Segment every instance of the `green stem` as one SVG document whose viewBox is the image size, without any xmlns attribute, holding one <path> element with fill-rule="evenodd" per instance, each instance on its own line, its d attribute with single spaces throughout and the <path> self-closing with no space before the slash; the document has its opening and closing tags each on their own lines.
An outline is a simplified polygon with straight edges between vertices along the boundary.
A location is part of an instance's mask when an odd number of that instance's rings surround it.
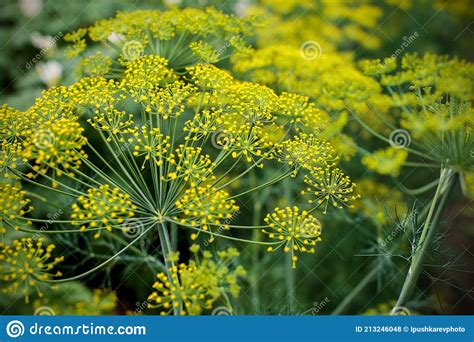
<svg viewBox="0 0 474 342">
<path fill-rule="evenodd" d="M 173 278 L 170 271 L 175 265 L 174 262 L 170 261 L 168 257 L 172 250 L 171 244 L 168 231 L 167 232 L 166 224 L 162 223 L 158 225 L 158 229 L 161 247 L 166 267 L 166 272 L 169 280 L 172 285 L 176 279 Z M 175 306 L 173 300 L 173 311 L 174 315 L 178 315 L 180 311 L 180 308 Z"/>
<path fill-rule="evenodd" d="M 294 313 L 295 307 L 295 300 L 296 302 L 295 293 L 295 271 L 293 267 L 292 253 L 288 253 L 287 258 L 286 278 L 287 288 L 287 292 L 289 307 L 290 314 Z M 291 197 L 291 186 L 290 181 L 286 180 L 282 183 L 283 187 L 284 196 L 287 203 L 290 203 Z"/>
<path fill-rule="evenodd" d="M 452 170 L 446 168 L 441 175 L 437 190 L 434 198 L 420 238 L 413 256 L 412 261 L 396 305 L 396 307 L 404 306 L 414 289 L 419 276 L 423 267 L 423 263 L 432 241 L 435 235 L 448 201 L 450 195 L 456 183 L 457 176 L 452 174 Z M 439 196 L 442 196 L 433 218 L 432 216 Z M 445 192 L 441 195 L 443 191 Z"/>
<path fill-rule="evenodd" d="M 374 266 L 371 270 L 358 284 L 344 299 L 332 312 L 331 315 L 338 315 L 342 313 L 346 308 L 348 305 L 362 289 L 366 288 L 365 287 L 372 279 L 378 272 L 381 264 L 379 264 Z"/>
</svg>

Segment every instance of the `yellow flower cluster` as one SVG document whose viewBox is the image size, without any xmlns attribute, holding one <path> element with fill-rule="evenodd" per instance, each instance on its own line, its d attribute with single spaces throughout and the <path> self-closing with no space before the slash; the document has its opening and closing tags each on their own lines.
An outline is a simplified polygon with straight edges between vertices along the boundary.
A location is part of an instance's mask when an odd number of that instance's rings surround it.
<svg viewBox="0 0 474 342">
<path fill-rule="evenodd" d="M 310 194 L 312 197 L 307 201 L 310 203 L 316 203 L 317 207 L 324 205 L 324 213 L 326 213 L 329 205 L 338 208 L 349 207 L 350 209 L 353 205 L 350 202 L 360 197 L 360 195 L 355 195 L 354 192 L 355 185 L 343 171 L 338 168 L 334 168 L 330 169 L 312 170 L 309 175 L 305 175 L 304 182 L 308 185 L 307 189 L 302 191 L 302 194 Z"/>
<path fill-rule="evenodd" d="M 156 91 L 160 91 L 162 86 L 175 79 L 176 77 L 173 71 L 168 68 L 168 61 L 164 58 L 154 55 L 149 55 L 138 58 L 129 64 L 126 68 L 122 82 L 122 86 L 127 88 L 133 98 L 137 101 L 146 101 L 150 102 L 154 98 L 148 98 L 148 96 Z M 150 103 L 150 108 L 154 103 Z"/>
<path fill-rule="evenodd" d="M 174 218 L 183 224 L 198 228 L 204 231 L 209 231 L 211 235 L 217 228 L 228 229 L 228 221 L 239 209 L 234 200 L 229 198 L 229 194 L 223 190 L 218 190 L 209 185 L 204 185 L 197 187 L 192 187 L 186 190 L 180 200 L 176 201 L 176 207 L 182 213 Z M 192 240 L 197 238 L 200 232 L 191 235 Z"/>
<path fill-rule="evenodd" d="M 300 167 L 310 171 L 323 169 L 334 166 L 337 159 L 335 152 L 331 144 L 326 141 L 321 140 L 310 134 L 302 134 L 289 140 L 286 140 L 279 144 L 277 144 L 274 153 L 279 161 L 286 163 L 294 169 L 293 174 L 295 177 Z"/>
<path fill-rule="evenodd" d="M 31 202 L 26 196 L 26 192 L 21 189 L 21 184 L 18 183 L 14 184 L 0 182 L 0 187 L 0 234 L 6 233 L 8 228 L 19 229 L 19 224 L 16 219 L 31 211 L 33 209 L 29 202 Z"/>
<path fill-rule="evenodd" d="M 382 10 L 367 0 L 357 2 L 353 1 L 338 2 L 326 1 L 316 3 L 300 0 L 292 0 L 288 1 L 282 0 L 262 0 L 267 16 L 267 25 L 262 29 L 258 31 L 258 43 L 261 47 L 275 41 L 280 41 L 288 45 L 311 40 L 318 41 L 325 50 L 329 51 L 350 46 L 349 42 L 355 42 L 368 49 L 377 49 L 380 45 L 380 39 L 373 33 L 382 15 Z"/>
<path fill-rule="evenodd" d="M 171 180 L 182 179 L 186 182 L 189 182 L 191 187 L 194 187 L 198 184 L 214 178 L 213 173 L 215 166 L 208 155 L 202 155 L 202 148 L 198 147 L 187 147 L 184 145 L 180 145 L 175 151 L 176 154 L 172 154 L 168 157 L 169 165 L 168 173 L 162 180 Z"/>
<path fill-rule="evenodd" d="M 183 9 L 173 9 L 163 12 L 156 10 L 142 10 L 131 12 L 119 12 L 114 18 L 98 21 L 92 27 L 82 28 L 72 33 L 65 35 L 65 40 L 74 44 L 65 52 L 68 57 L 73 58 L 87 50 L 88 38 L 94 42 L 102 42 L 121 50 L 119 61 L 124 65 L 143 55 L 159 55 L 168 59 L 176 69 L 202 61 L 208 63 L 214 63 L 228 56 L 233 51 L 244 53 L 251 49 L 238 37 L 250 35 L 254 30 L 255 22 L 253 18 L 245 19 L 222 13 L 212 8 L 201 9 L 195 8 L 187 8 Z M 102 60 L 100 71 L 105 71 L 105 65 Z"/>
<path fill-rule="evenodd" d="M 272 247 L 268 247 L 267 251 L 272 252 L 282 247 L 285 253 L 291 252 L 292 260 L 292 267 L 296 269 L 296 263 L 299 257 L 295 255 L 296 252 L 309 253 L 315 253 L 315 246 L 317 242 L 321 241 L 321 225 L 318 219 L 306 211 L 300 211 L 299 207 L 294 206 L 281 209 L 276 207 L 273 213 L 266 216 L 265 221 L 269 228 L 261 230 L 271 238 L 280 242 L 276 248 Z"/>
<path fill-rule="evenodd" d="M 52 269 L 65 258 L 61 256 L 53 259 L 51 252 L 55 249 L 55 245 L 51 244 L 44 247 L 44 240 L 40 238 L 36 240 L 29 238 L 23 238 L 19 240 L 13 240 L 12 245 L 6 245 L 0 242 L 0 282 L 5 283 L 2 287 L 2 293 L 20 294 L 25 296 L 25 302 L 29 301 L 30 290 L 33 289 L 38 295 L 42 298 L 43 294 L 39 286 L 46 281 L 62 275 L 59 271 L 53 272 Z"/>
<path fill-rule="evenodd" d="M 401 167 L 403 166 L 408 156 L 408 152 L 403 149 L 396 149 L 392 147 L 389 147 L 385 149 L 379 149 L 371 154 L 365 155 L 362 159 L 362 164 L 371 170 L 383 175 L 390 175 L 395 177 L 399 175 Z"/>
<path fill-rule="evenodd" d="M 282 92 L 281 96 L 283 101 L 287 103 L 291 113 L 295 111 L 294 105 L 300 105 L 305 109 L 305 103 L 310 102 L 304 97 L 298 97 L 284 93 L 289 92 L 306 96 L 314 100 L 316 104 L 309 104 L 310 108 L 305 111 L 306 117 L 303 122 L 307 132 L 313 131 L 318 133 L 330 124 L 331 119 L 325 112 L 345 112 L 349 106 L 378 129 L 383 123 L 365 103 L 370 102 L 372 106 L 381 111 L 386 111 L 388 106 L 388 96 L 381 93 L 381 87 L 376 81 L 360 72 L 350 56 L 326 51 L 315 60 L 304 58 L 299 47 L 289 47 L 283 44 L 277 44 L 255 50 L 249 57 L 233 56 L 233 70 L 238 74 Z M 316 105 L 320 109 L 319 114 L 321 121 L 319 122 L 314 108 Z M 333 132 L 329 139 L 340 132 Z"/>
<path fill-rule="evenodd" d="M 98 77 L 106 75 L 111 71 L 112 63 L 110 57 L 105 55 L 98 51 L 97 53 L 84 59 L 80 61 L 78 72 L 80 76 L 91 77 Z"/>
<path fill-rule="evenodd" d="M 50 169 L 54 169 L 57 176 L 61 176 L 63 171 L 74 174 L 74 169 L 78 169 L 82 163 L 81 159 L 88 157 L 81 148 L 86 144 L 87 140 L 82 134 L 84 130 L 78 122 L 63 117 L 56 120 L 47 122 L 39 128 L 28 132 L 28 136 L 23 147 L 22 155 L 25 162 L 33 158 L 36 165 L 31 169 L 36 173 L 45 174 Z M 29 176 L 34 177 L 33 172 Z"/>
<path fill-rule="evenodd" d="M 117 297 L 115 292 L 111 292 L 103 289 L 96 289 L 90 290 L 84 286 L 80 286 L 79 283 L 73 283 L 70 285 L 64 285 L 58 286 L 58 288 L 51 292 L 50 296 L 37 299 L 31 303 L 36 314 L 73 315 L 85 316 L 88 315 L 102 315 L 113 314 L 117 304 Z"/>
<path fill-rule="evenodd" d="M 150 308 L 159 308 L 162 315 L 167 315 L 175 311 L 181 315 L 200 315 L 206 310 L 210 310 L 216 302 L 230 294 L 235 297 L 239 295 L 240 289 L 238 282 L 239 278 L 245 276 L 246 273 L 243 267 L 239 265 L 235 269 L 231 269 L 229 265 L 231 261 L 239 256 L 238 251 L 234 248 L 230 248 L 224 251 L 217 252 L 217 260 L 214 260 L 213 255 L 208 251 L 202 251 L 202 257 L 199 257 L 199 246 L 193 245 L 190 249 L 195 255 L 195 260 L 191 260 L 186 264 L 181 262 L 179 265 L 170 267 L 166 273 L 161 273 L 157 274 L 158 281 L 154 283 L 153 288 L 156 290 L 147 299 L 154 303 L 149 305 Z"/>
<path fill-rule="evenodd" d="M 397 65 L 395 60 L 391 59 L 390 66 L 385 60 L 383 64 L 379 60 L 363 62 L 362 67 L 366 73 L 379 79 L 380 84 L 388 89 L 391 111 L 387 113 L 398 119 L 401 115 L 400 126 L 405 129 L 406 141 L 402 151 L 395 151 L 391 149 L 377 151 L 372 155 L 364 157 L 363 162 L 369 168 L 383 174 L 398 175 L 400 167 L 404 164 L 407 157 L 408 145 L 413 137 L 415 150 L 421 147 L 422 151 L 409 150 L 428 159 L 442 163 L 449 160 L 452 165 L 461 170 L 469 170 L 470 166 L 466 165 L 465 160 L 471 159 L 470 152 L 474 147 L 471 135 L 474 127 L 472 119 L 473 115 L 472 102 L 474 98 L 474 64 L 457 58 L 451 58 L 428 53 L 422 56 L 415 54 L 405 54 L 401 60 L 400 71 L 392 72 Z M 387 69 L 382 69 L 385 64 Z"/>
<path fill-rule="evenodd" d="M 111 185 L 106 184 L 95 188 L 88 189 L 87 196 L 79 196 L 76 203 L 72 205 L 73 212 L 71 215 L 71 224 L 79 226 L 82 231 L 89 229 L 98 231 L 94 235 L 95 239 L 99 237 L 102 229 L 106 229 L 109 231 L 123 224 L 125 219 L 134 217 L 136 206 L 131 202 L 129 194 L 122 193 L 119 188 L 111 188 Z"/>
<path fill-rule="evenodd" d="M 133 135 L 133 139 L 129 138 L 129 142 L 133 142 L 133 155 L 137 157 L 144 156 L 144 160 L 141 169 L 145 169 L 145 163 L 149 160 L 155 161 L 156 165 L 161 166 L 169 148 L 170 148 L 170 137 L 162 135 L 157 127 L 150 130 L 147 126 L 143 126 L 139 129 L 136 127 L 127 131 Z"/>
</svg>

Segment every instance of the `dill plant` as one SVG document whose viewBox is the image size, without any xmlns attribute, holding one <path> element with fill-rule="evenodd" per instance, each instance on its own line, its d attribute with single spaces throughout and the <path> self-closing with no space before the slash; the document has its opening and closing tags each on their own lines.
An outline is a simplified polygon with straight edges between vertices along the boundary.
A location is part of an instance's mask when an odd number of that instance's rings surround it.
<svg viewBox="0 0 474 342">
<path fill-rule="evenodd" d="M 460 185 L 462 191 L 467 198 L 472 198 L 470 191 L 470 176 L 474 169 L 471 153 L 474 143 L 472 136 L 473 64 L 463 60 L 431 54 L 420 56 L 416 54 L 407 54 L 402 58 L 399 69 L 395 58 L 362 61 L 360 65 L 363 71 L 376 79 L 390 98 L 390 105 L 385 112 L 379 112 L 369 99 L 366 104 L 376 115 L 386 117 L 386 130 L 381 132 L 377 130 L 358 115 L 357 110 L 349 109 L 364 130 L 389 145 L 371 152 L 358 145 L 363 156 L 361 162 L 370 170 L 382 175 L 400 177 L 399 190 L 416 198 L 426 195 L 428 205 L 422 210 L 415 208 L 407 212 L 402 219 L 389 220 L 396 223 L 384 233 L 390 241 L 379 239 L 376 250 L 385 260 L 375 267 L 364 278 L 338 306 L 333 313 L 341 313 L 360 291 L 393 259 L 400 257 L 404 260 L 408 270 L 397 301 L 393 302 L 392 314 L 397 314 L 412 298 L 419 277 L 426 263 L 426 258 L 433 250 L 442 218 L 451 198 L 452 192 Z M 416 169 L 422 170 L 426 174 L 433 174 L 436 178 L 415 189 L 411 189 L 404 185 Z M 388 137 L 384 134 L 387 130 L 392 132 Z M 408 243 L 408 248 L 403 247 Z"/>
<path fill-rule="evenodd" d="M 330 208 L 350 208 L 357 197 L 354 184 L 338 166 L 338 152 L 320 135 L 328 122 L 324 114 L 305 96 L 285 92 L 279 95 L 266 86 L 234 79 L 231 74 L 212 64 L 228 57 L 219 46 L 219 42 L 229 42 L 236 54 L 246 55 L 252 51 L 242 37 L 250 32 L 255 22 L 222 14 L 215 10 L 186 9 L 165 12 L 143 11 L 124 13 L 69 34 L 64 38 L 73 43 L 66 53 L 72 58 L 80 55 L 77 68 L 82 78 L 70 85 L 54 87 L 45 91 L 32 107 L 23 112 L 4 106 L 0 109 L 2 152 L 0 161 L 6 198 L 1 203 L 1 230 L 4 235 L 17 231 L 27 234 L 36 234 L 35 225 L 47 222 L 30 203 L 30 198 L 46 203 L 54 196 L 69 198 L 71 203 L 65 210 L 67 217 L 55 221 L 55 228 L 41 231 L 53 240 L 76 234 L 91 237 L 91 241 L 113 241 L 121 247 L 110 255 L 107 250 L 97 254 L 101 261 L 87 271 L 63 275 L 52 271 L 63 264 L 62 255 L 48 262 L 31 257 L 33 280 L 26 280 L 23 295 L 27 296 L 30 289 L 80 279 L 132 254 L 145 261 L 153 273 L 159 271 L 149 305 L 160 309 L 163 314 L 199 314 L 209 310 L 219 301 L 231 304 L 228 295 L 238 296 L 240 287 L 236 283 L 245 273 L 242 267 L 234 265 L 239 253 L 234 248 L 219 252 L 214 256 L 208 251 L 199 252 L 196 246 L 190 247 L 198 261 L 179 262 L 177 242 L 186 236 L 171 229 L 178 227 L 189 233 L 189 240 L 222 239 L 261 246 L 271 253 L 281 252 L 290 254 L 291 267 L 296 268 L 299 253 L 314 253 L 321 238 L 321 224 L 318 217 Z M 293 177 L 306 184 L 301 190 L 307 202 L 276 209 L 262 221 L 249 225 L 239 225 L 239 200 Z M 233 188 L 232 184 L 269 165 L 280 165 L 268 180 L 258 182 L 247 188 Z M 23 282 L 21 271 L 9 266 L 11 260 L 2 255 L 0 270 L 3 282 L 15 290 Z M 2 246 L 8 255 L 9 244 L 34 246 L 50 260 L 54 244 L 42 249 L 32 236 L 17 240 L 6 239 Z M 155 241 L 161 246 L 161 252 L 136 246 L 145 241 Z M 238 231 L 263 231 L 267 239 L 252 239 Z M 97 53 L 92 47 L 96 41 L 107 46 Z"/>
</svg>

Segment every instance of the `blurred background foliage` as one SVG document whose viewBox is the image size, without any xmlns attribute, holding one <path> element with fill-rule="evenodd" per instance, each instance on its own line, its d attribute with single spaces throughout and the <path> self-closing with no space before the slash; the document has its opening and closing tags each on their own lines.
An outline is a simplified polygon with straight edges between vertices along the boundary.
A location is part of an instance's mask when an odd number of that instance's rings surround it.
<svg viewBox="0 0 474 342">
<path fill-rule="evenodd" d="M 305 81 L 313 85 L 311 92 L 321 91 L 321 100 L 333 122 L 349 121 L 344 131 L 350 141 L 364 140 L 364 146 L 374 150 L 381 146 L 379 141 L 365 136 L 356 136 L 350 122 L 331 100 L 323 101 L 327 88 L 317 89 L 326 77 L 333 77 L 336 65 L 358 72 L 357 62 L 362 59 L 391 57 L 415 31 L 420 36 L 402 52 L 437 53 L 473 60 L 474 5 L 468 0 L 449 1 L 439 0 L 329 1 L 292 0 L 234 1 L 179 0 L 166 1 L 103 0 L 99 1 L 3 0 L 0 13 L 0 101 L 22 110 L 27 109 L 44 88 L 61 83 L 71 83 L 76 77 L 75 62 L 65 59 L 63 35 L 78 28 L 90 25 L 96 20 L 113 16 L 116 12 L 148 8 L 157 9 L 214 6 L 222 11 L 242 16 L 248 14 L 262 15 L 264 25 L 250 42 L 269 59 L 275 44 L 286 52 L 284 59 L 291 62 L 291 48 L 298 54 L 301 43 L 309 40 L 319 42 L 328 67 L 315 78 L 308 77 Z M 235 306 L 236 313 L 275 314 L 329 314 L 339 309 L 345 298 L 351 299 L 340 312 L 355 314 L 387 314 L 396 299 L 405 275 L 406 258 L 411 247 L 410 242 L 417 233 L 416 219 L 428 197 L 410 195 L 399 190 L 398 180 L 388 176 L 378 176 L 363 167 L 355 151 L 348 151 L 347 159 L 342 157 L 344 168 L 354 178 L 363 197 L 350 214 L 340 213 L 323 218 L 323 240 L 316 254 L 302 257 L 301 266 L 288 277 L 288 262 L 284 255 L 270 255 L 259 247 L 243 246 L 243 262 L 249 273 L 246 286 Z M 154 313 L 145 309 L 149 289 L 145 284 L 152 284 L 155 276 L 146 266 L 146 260 L 131 258 L 113 263 L 101 271 L 79 282 L 62 285 L 41 299 L 28 304 L 17 301 L 12 307 L 7 297 L 0 296 L 0 304 L 6 312 L 27 314 L 44 306 L 52 308 L 56 314 L 131 314 Z M 446 216 L 457 214 L 456 219 L 445 222 L 442 242 L 436 247 L 429 263 L 433 265 L 423 276 L 417 299 L 409 304 L 415 314 L 473 314 L 472 283 L 473 279 L 472 246 L 474 234 L 472 205 L 457 192 Z M 289 180 L 245 199 L 241 205 L 241 214 L 250 224 L 261 221 L 263 216 L 277 206 L 284 206 L 294 188 Z M 67 264 L 73 264 L 80 270 L 87 270 L 95 265 L 102 251 L 120 248 L 77 236 L 61 236 L 63 245 L 74 249 Z M 238 66 L 239 60 L 226 60 L 220 66 L 233 70 L 239 77 L 270 84 L 279 91 L 293 90 L 294 84 L 276 82 L 272 77 L 279 72 L 308 73 L 307 69 L 299 70 L 281 68 L 270 75 L 262 73 L 252 74 Z M 415 187 L 438 175 L 424 171 L 413 172 L 407 185 Z M 413 231 L 413 236 L 397 236 L 380 244 L 399 225 Z M 242 182 L 252 182 L 252 177 L 270 178 L 271 168 L 257 171 Z M 327 135 L 336 145 L 342 130 L 336 128 Z M 43 206 L 38 202 L 33 205 L 44 213 L 55 213 L 57 208 Z M 180 234 L 180 250 L 191 244 L 187 234 Z M 58 196 L 51 200 L 61 208 L 67 203 L 67 199 Z M 208 247 L 220 249 L 230 243 L 219 240 Z"/>
</svg>

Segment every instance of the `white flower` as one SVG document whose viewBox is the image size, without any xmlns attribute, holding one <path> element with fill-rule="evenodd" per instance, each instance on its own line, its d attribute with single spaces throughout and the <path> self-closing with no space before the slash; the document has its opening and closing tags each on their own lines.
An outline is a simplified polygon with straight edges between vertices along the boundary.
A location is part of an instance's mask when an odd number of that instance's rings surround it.
<svg viewBox="0 0 474 342">
<path fill-rule="evenodd" d="M 58 82 L 62 75 L 63 70 L 62 65 L 58 62 L 53 60 L 45 63 L 37 63 L 36 70 L 42 82 L 49 86 L 53 86 Z"/>
<path fill-rule="evenodd" d="M 125 38 L 124 37 L 123 35 L 112 32 L 108 38 L 108 41 L 115 44 L 118 43 L 123 42 Z"/>
<path fill-rule="evenodd" d="M 250 1 L 248 0 L 238 0 L 234 6 L 234 9 L 237 16 L 242 17 L 246 16 L 248 10 L 250 6 Z"/>
<path fill-rule="evenodd" d="M 37 15 L 42 11 L 43 7 L 43 0 L 19 0 L 19 5 L 20 9 L 24 16 L 29 17 L 33 17 Z"/>
<path fill-rule="evenodd" d="M 36 31 L 31 34 L 31 42 L 33 46 L 40 50 L 44 50 L 43 49 L 47 50 L 55 47 L 56 46 L 56 42 L 52 36 L 47 35 L 43 35 Z"/>
<path fill-rule="evenodd" d="M 176 6 L 180 5 L 182 1 L 180 0 L 164 0 L 164 4 L 167 6 L 172 7 L 172 6 Z"/>
</svg>

